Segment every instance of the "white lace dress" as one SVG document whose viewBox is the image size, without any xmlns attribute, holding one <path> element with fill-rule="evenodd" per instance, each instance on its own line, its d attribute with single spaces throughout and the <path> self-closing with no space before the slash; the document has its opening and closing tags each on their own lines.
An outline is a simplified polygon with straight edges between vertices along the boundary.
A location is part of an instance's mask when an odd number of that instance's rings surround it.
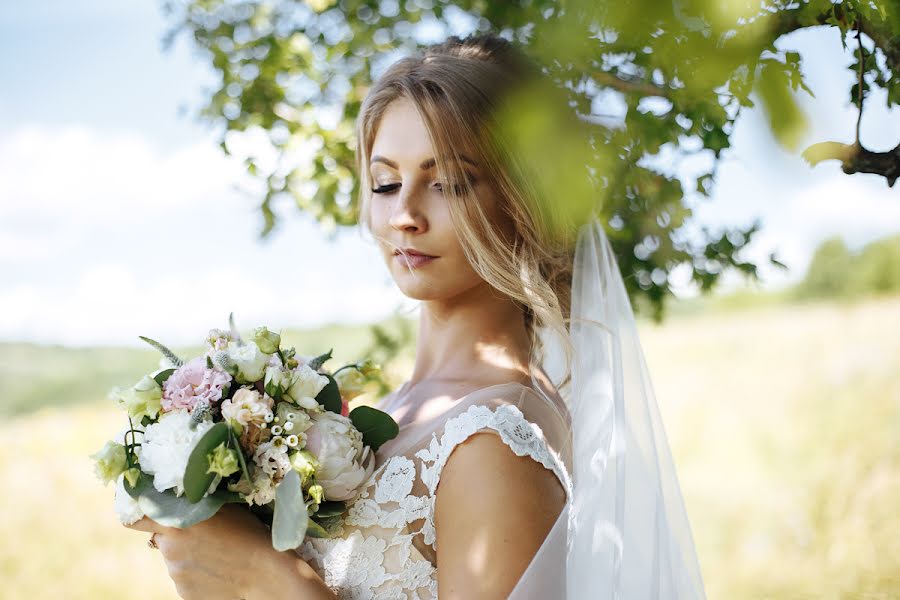
<svg viewBox="0 0 900 600">
<path fill-rule="evenodd" d="M 414 422 L 401 426 L 399 435 L 378 449 L 375 471 L 356 502 L 347 513 L 341 535 L 327 539 L 307 539 L 297 553 L 312 566 L 339 598 L 359 600 L 424 600 L 437 598 L 437 541 L 434 520 L 435 498 L 442 468 L 455 447 L 477 432 L 494 432 L 519 456 L 529 456 L 557 475 L 571 500 L 571 433 L 565 409 L 540 392 L 519 383 L 507 383 L 481 389 L 455 400 L 437 399 L 417 408 Z"/>
</svg>

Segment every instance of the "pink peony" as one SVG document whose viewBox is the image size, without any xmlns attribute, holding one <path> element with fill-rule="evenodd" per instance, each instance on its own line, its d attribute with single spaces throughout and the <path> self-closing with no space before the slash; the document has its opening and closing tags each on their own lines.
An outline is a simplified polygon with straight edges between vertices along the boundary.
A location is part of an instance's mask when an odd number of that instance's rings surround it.
<svg viewBox="0 0 900 600">
<path fill-rule="evenodd" d="M 231 383 L 232 378 L 230 374 L 218 370 L 206 368 L 206 357 L 198 357 L 186 363 L 175 371 L 165 382 L 161 402 L 163 411 L 169 411 L 179 409 L 187 409 L 192 410 L 197 403 L 204 400 L 211 406 L 222 398 L 223 388 Z"/>
</svg>

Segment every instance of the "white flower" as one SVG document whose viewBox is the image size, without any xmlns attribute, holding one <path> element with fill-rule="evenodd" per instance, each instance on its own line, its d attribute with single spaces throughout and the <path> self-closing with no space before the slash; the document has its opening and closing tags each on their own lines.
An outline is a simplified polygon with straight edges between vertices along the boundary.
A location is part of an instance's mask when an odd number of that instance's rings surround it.
<svg viewBox="0 0 900 600">
<path fill-rule="evenodd" d="M 294 372 L 290 369 L 283 368 L 280 363 L 273 364 L 270 360 L 266 367 L 264 381 L 266 393 L 273 397 L 280 397 L 284 392 L 290 388 L 295 377 Z M 278 362 L 277 355 L 272 355 Z"/>
<path fill-rule="evenodd" d="M 144 513 L 140 508 L 137 501 L 128 494 L 124 487 L 124 475 L 120 475 L 117 480 L 114 501 L 114 509 L 119 518 L 120 522 L 125 525 L 130 525 L 143 517 Z"/>
<path fill-rule="evenodd" d="M 228 422 L 235 421 L 245 428 L 251 423 L 259 425 L 270 422 L 273 417 L 272 409 L 273 401 L 269 396 L 259 393 L 256 389 L 242 388 L 236 392 L 232 398 L 223 402 L 221 408 L 223 419 Z"/>
<path fill-rule="evenodd" d="M 270 357 L 271 356 L 261 351 L 259 347 L 253 342 L 246 342 L 242 345 L 232 341 L 228 343 L 227 353 L 236 370 L 235 379 L 240 383 L 253 383 L 263 378 L 266 366 Z"/>
<path fill-rule="evenodd" d="M 253 480 L 253 491 L 244 497 L 249 504 L 264 505 L 269 503 L 275 500 L 277 487 L 274 481 L 264 473 L 257 473 Z"/>
<path fill-rule="evenodd" d="M 290 461 L 287 453 L 288 447 L 282 438 L 276 438 L 273 440 L 260 444 L 254 453 L 253 458 L 254 463 L 265 473 L 269 476 L 275 479 L 280 480 L 283 476 L 291 467 Z"/>
<path fill-rule="evenodd" d="M 276 412 L 278 422 L 285 430 L 294 433 L 299 433 L 305 431 L 313 424 L 309 414 L 304 410 L 287 402 L 281 402 L 277 405 Z"/>
<path fill-rule="evenodd" d="M 142 471 L 154 476 L 154 488 L 161 492 L 174 487 L 177 496 L 184 494 L 183 481 L 184 473 L 190 454 L 199 440 L 213 425 L 213 421 L 204 421 L 198 424 L 195 429 L 191 429 L 191 414 L 186 410 L 182 409 L 163 414 L 159 421 L 146 427 L 140 447 L 136 449 Z"/>
<path fill-rule="evenodd" d="M 369 446 L 364 446 L 361 433 L 355 428 L 349 418 L 328 411 L 312 415 L 313 424 L 306 432 L 307 438 L 305 448 L 317 458 L 319 465 L 316 474 L 316 481 L 324 487 L 326 500 L 348 500 L 354 497 L 358 489 L 371 475 L 374 469 L 374 454 Z"/>
<path fill-rule="evenodd" d="M 284 394 L 285 398 L 306 409 L 314 409 L 319 407 L 319 403 L 314 399 L 329 382 L 329 378 L 315 371 L 305 364 L 301 364 L 294 371 L 294 377 L 290 388 L 286 390 Z"/>
</svg>

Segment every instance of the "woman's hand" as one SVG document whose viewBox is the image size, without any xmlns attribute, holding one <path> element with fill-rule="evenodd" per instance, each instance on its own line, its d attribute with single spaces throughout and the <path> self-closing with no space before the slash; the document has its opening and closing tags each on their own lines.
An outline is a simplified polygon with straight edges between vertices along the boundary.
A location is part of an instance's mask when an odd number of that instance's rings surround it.
<svg viewBox="0 0 900 600">
<path fill-rule="evenodd" d="M 295 600 L 330 599 L 335 597 L 308 564 L 292 552 L 278 552 L 272 548 L 270 531 L 245 508 L 226 504 L 211 518 L 184 529 L 165 527 L 146 517 L 127 527 L 154 534 L 154 540 L 164 559 L 179 596 L 185 600 L 210 599 L 246 600 L 288 598 Z"/>
</svg>

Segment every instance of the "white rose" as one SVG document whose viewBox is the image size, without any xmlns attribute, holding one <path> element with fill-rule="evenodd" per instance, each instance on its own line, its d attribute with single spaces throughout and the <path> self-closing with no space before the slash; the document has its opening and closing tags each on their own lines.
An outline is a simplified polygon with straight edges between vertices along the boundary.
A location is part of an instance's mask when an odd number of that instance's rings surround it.
<svg viewBox="0 0 900 600">
<path fill-rule="evenodd" d="M 121 523 L 125 525 L 130 525 L 143 517 L 144 513 L 140 508 L 137 501 L 128 494 L 124 487 L 124 475 L 119 475 L 117 482 L 114 500 L 114 509 L 118 516 Z"/>
<path fill-rule="evenodd" d="M 177 496 L 183 495 L 183 478 L 189 457 L 200 438 L 215 424 L 211 421 L 204 421 L 191 428 L 191 415 L 187 410 L 181 409 L 163 414 L 159 421 L 146 427 L 141 444 L 136 450 L 142 471 L 154 476 L 154 488 L 161 492 L 174 487 Z"/>
<path fill-rule="evenodd" d="M 370 447 L 363 445 L 361 433 L 355 428 L 349 418 L 327 411 L 312 415 L 313 425 L 306 431 L 307 439 L 305 449 L 315 456 L 319 464 L 316 473 L 316 481 L 324 487 L 326 500 L 348 500 L 354 497 L 358 489 L 371 475 L 374 469 L 375 456 Z"/>
<path fill-rule="evenodd" d="M 262 379 L 270 356 L 261 351 L 259 347 L 253 342 L 247 342 L 240 346 L 237 342 L 231 341 L 228 345 L 227 353 L 236 370 L 235 378 L 240 383 L 252 383 Z"/>
<path fill-rule="evenodd" d="M 283 368 L 279 363 L 274 365 L 270 362 L 267 366 L 265 372 L 265 390 L 267 394 L 273 397 L 279 397 L 292 386 L 295 377 L 292 370 Z"/>
<path fill-rule="evenodd" d="M 304 364 L 297 367 L 294 371 L 294 376 L 290 388 L 285 391 L 284 395 L 285 399 L 289 400 L 306 409 L 317 409 L 319 405 L 315 398 L 329 382 L 328 378 L 312 369 L 308 366 Z"/>
</svg>

